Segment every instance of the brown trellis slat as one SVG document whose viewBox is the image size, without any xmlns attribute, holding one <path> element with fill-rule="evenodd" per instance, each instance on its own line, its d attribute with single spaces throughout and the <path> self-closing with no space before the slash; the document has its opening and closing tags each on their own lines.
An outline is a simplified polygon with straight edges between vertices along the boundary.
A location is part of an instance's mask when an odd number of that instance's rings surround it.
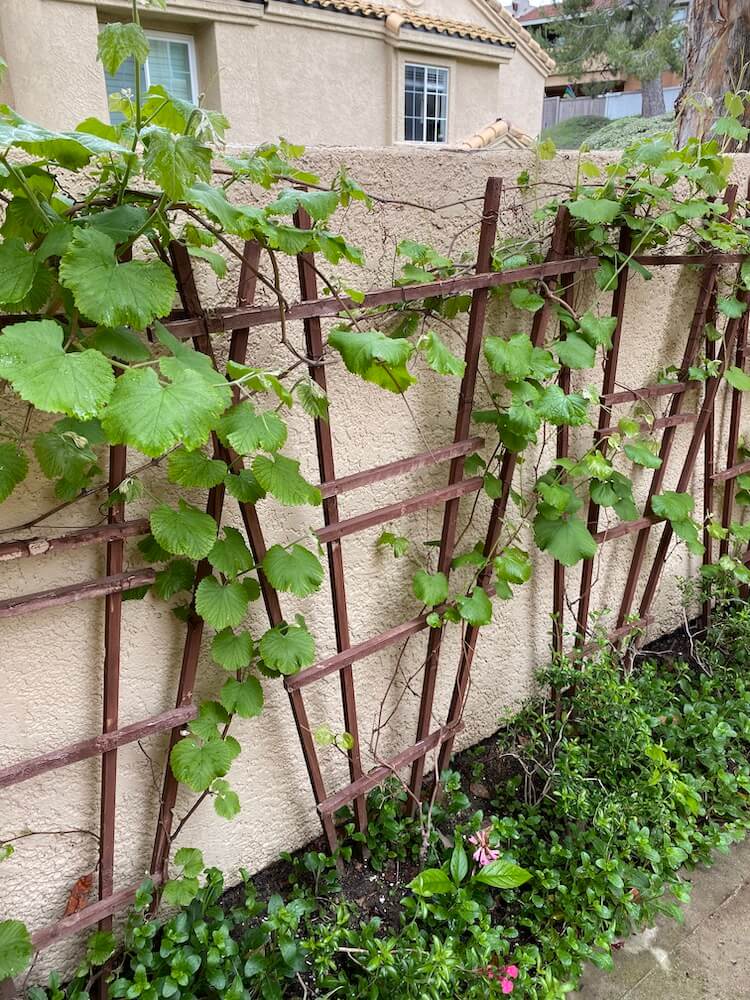
<svg viewBox="0 0 750 1000">
<path fill-rule="evenodd" d="M 13 617 L 93 598 L 138 588 L 153 583 L 155 578 L 155 571 L 149 568 L 128 571 L 108 577 L 102 577 L 78 583 L 51 588 L 47 590 L 5 599 L 0 602 L 0 619 Z"/>
<path fill-rule="evenodd" d="M 608 425 L 612 406 L 603 401 L 614 394 L 623 328 L 626 296 L 628 284 L 629 268 L 625 267 L 619 273 L 613 292 L 611 315 L 617 320 L 612 337 L 612 346 L 606 354 L 601 396 L 602 402 L 599 409 L 598 424 L 594 432 L 593 445 L 606 457 L 608 449 L 607 437 L 616 430 Z M 576 628 L 576 645 L 582 646 L 587 634 L 594 566 L 594 559 L 584 560 L 582 565 Z M 596 537 L 599 526 L 600 506 L 590 497 L 586 519 L 589 532 Z M 632 236 L 629 230 L 623 229 L 620 235 L 618 250 L 621 258 L 628 258 L 632 248 Z"/>
<path fill-rule="evenodd" d="M 709 517 L 713 510 L 715 458 L 714 438 L 715 432 L 715 408 L 712 404 L 705 426 L 703 441 L 703 482 L 702 513 L 703 529 L 702 533 L 704 549 L 702 563 L 704 567 L 711 564 L 713 557 L 713 539 L 709 529 Z M 705 349 L 706 361 L 713 361 L 716 357 L 716 345 L 708 335 L 708 325 L 706 326 Z M 717 294 L 714 290 L 707 317 L 707 324 L 714 324 L 717 317 Z M 710 622 L 711 606 L 710 600 L 707 596 L 703 603 L 702 612 L 703 626 L 707 628 Z"/>
<path fill-rule="evenodd" d="M 680 368 L 680 375 L 683 380 L 687 377 L 689 369 L 694 363 L 703 340 L 706 318 L 716 286 L 721 260 L 717 255 L 709 254 L 704 259 L 704 268 L 697 301 Z M 616 622 L 618 628 L 624 625 L 631 611 L 644 562 L 651 526 L 647 525 L 638 534 Z M 661 466 L 653 472 L 649 490 L 646 509 L 649 513 L 652 498 L 661 491 L 664 481 L 676 431 L 676 427 L 667 427 L 664 432 L 660 450 Z M 672 417 L 681 412 L 684 394 L 673 394 L 668 416 Z M 737 192 L 736 184 L 727 188 L 725 200 L 729 207 L 728 214 L 731 215 Z"/>
<path fill-rule="evenodd" d="M 351 646 L 343 556 L 340 539 L 346 531 L 324 539 L 319 535 L 319 540 L 326 543 L 337 651 L 341 653 Z M 354 683 L 351 666 L 347 663 L 339 673 L 345 731 L 352 737 L 352 747 L 347 753 L 351 783 L 362 778 L 360 739 Z M 334 483 L 336 479 L 333 441 L 329 419 L 316 418 L 314 422 L 320 483 Z M 297 257 L 300 290 L 302 300 L 314 300 L 317 296 L 317 279 L 313 254 L 303 253 Z M 308 357 L 322 363 L 325 349 L 320 318 L 315 317 L 304 320 L 305 345 Z M 331 493 L 323 497 L 322 506 L 325 525 L 328 530 L 341 525 L 339 513 L 337 494 Z M 356 829 L 363 834 L 367 826 L 366 799 L 361 795 L 354 798 L 354 810 Z M 310 377 L 323 392 L 327 394 L 327 380 L 324 364 L 311 364 L 308 369 Z M 299 209 L 295 215 L 295 225 L 301 229 L 311 229 L 312 221 L 305 209 Z"/>
<path fill-rule="evenodd" d="M 149 532 L 149 521 L 143 518 L 80 529 L 61 535 L 48 538 L 37 536 L 31 538 L 0 543 L 0 562 L 51 554 L 58 554 L 63 551 L 98 542 L 142 536 Z"/>
<path fill-rule="evenodd" d="M 501 494 L 493 502 L 488 524 L 483 552 L 485 558 L 489 561 L 495 553 L 500 539 L 518 458 L 517 454 L 506 449 L 503 455 L 500 472 Z M 461 718 L 468 689 L 469 679 L 480 627 L 468 624 L 465 630 L 447 718 L 448 727 L 454 726 Z M 551 264 L 563 257 L 567 246 L 570 226 L 570 216 L 567 208 L 561 207 L 557 213 L 547 263 Z M 530 338 L 535 347 L 542 346 L 553 307 L 550 299 L 545 299 L 544 305 L 534 316 Z M 453 737 L 449 736 L 443 743 L 439 751 L 438 772 L 445 770 L 449 763 L 453 746 Z M 489 587 L 492 574 L 492 562 L 488 562 L 477 577 L 477 586 Z"/>
</svg>

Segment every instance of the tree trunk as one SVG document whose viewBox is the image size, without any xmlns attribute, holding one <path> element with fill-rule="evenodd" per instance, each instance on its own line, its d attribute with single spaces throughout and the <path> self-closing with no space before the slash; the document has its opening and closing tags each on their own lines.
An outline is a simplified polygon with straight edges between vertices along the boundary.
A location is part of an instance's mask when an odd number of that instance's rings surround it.
<svg viewBox="0 0 750 1000">
<path fill-rule="evenodd" d="M 725 93 L 747 88 L 748 82 L 747 61 L 750 57 L 750 0 L 692 0 L 687 24 L 685 70 L 683 86 L 677 102 L 678 114 L 678 145 L 683 146 L 691 136 L 704 137 L 710 130 L 715 120 L 723 114 L 723 97 Z"/>
<path fill-rule="evenodd" d="M 666 110 L 663 85 L 661 75 L 653 79 L 641 81 L 642 99 L 642 117 L 650 117 L 665 114 Z"/>
</svg>

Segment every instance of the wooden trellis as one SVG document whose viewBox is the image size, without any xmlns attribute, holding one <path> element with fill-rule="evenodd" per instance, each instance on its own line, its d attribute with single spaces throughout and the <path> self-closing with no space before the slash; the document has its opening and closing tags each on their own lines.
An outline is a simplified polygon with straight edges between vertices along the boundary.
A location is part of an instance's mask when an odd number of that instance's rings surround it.
<svg viewBox="0 0 750 1000">
<path fill-rule="evenodd" d="M 315 532 L 327 551 L 337 652 L 284 681 L 328 846 L 337 846 L 336 810 L 353 804 L 357 830 L 367 827 L 366 794 L 393 774 L 409 767 L 413 802 L 420 794 L 427 755 L 436 750 L 439 770 L 447 766 L 461 722 L 480 628 L 466 625 L 448 713 L 443 723 L 434 720 L 434 696 L 441 662 L 442 628 L 430 629 L 425 614 L 354 642 L 350 631 L 341 539 L 416 511 L 444 507 L 438 568 L 448 576 L 454 553 L 460 500 L 481 490 L 483 477 L 464 478 L 465 458 L 482 447 L 483 439 L 472 435 L 470 424 L 489 290 L 525 280 L 542 282 L 571 302 L 574 277 L 596 270 L 601 262 L 594 256 L 575 257 L 569 250 L 570 218 L 565 208 L 558 212 L 547 261 L 503 272 L 491 271 L 502 189 L 500 178 L 489 178 L 485 194 L 476 266 L 473 274 L 423 284 L 372 291 L 360 303 L 334 297 L 318 298 L 315 261 L 310 254 L 297 256 L 301 300 L 285 309 L 286 321 L 303 320 L 310 376 L 325 391 L 324 344 L 321 320 L 351 309 L 472 293 L 463 375 L 459 392 L 453 441 L 428 452 L 336 478 L 331 425 L 318 418 L 315 425 L 324 524 Z M 153 734 L 170 733 L 170 750 L 197 712 L 193 700 L 204 621 L 193 611 L 188 618 L 175 708 L 122 726 L 119 715 L 121 612 L 122 592 L 154 582 L 155 570 L 125 567 L 124 541 L 148 533 L 147 519 L 126 520 L 122 503 L 109 508 L 106 524 L 47 538 L 29 538 L 0 543 L 0 560 L 52 556 L 83 545 L 106 544 L 106 573 L 103 577 L 0 600 L 0 619 L 96 597 L 105 596 L 105 636 L 102 733 L 0 769 L 0 789 L 79 761 L 101 756 L 99 898 L 81 911 L 34 931 L 33 942 L 40 949 L 91 926 L 110 927 L 112 915 L 132 902 L 137 886 L 113 886 L 118 748 Z M 694 425 L 676 490 L 686 491 L 702 447 L 704 455 L 703 517 L 712 511 L 715 485 L 724 483 L 721 523 L 731 522 L 736 477 L 750 471 L 750 462 L 738 462 L 742 393 L 732 389 L 726 469 L 714 470 L 715 407 L 723 372 L 731 358 L 741 368 L 746 358 L 748 315 L 729 321 L 717 361 L 719 373 L 707 379 L 698 416 L 683 412 L 689 374 L 703 343 L 705 325 L 714 305 L 720 266 L 743 263 L 744 254 L 637 255 L 636 260 L 649 267 L 699 265 L 704 271 L 677 381 L 630 390 L 617 390 L 617 368 L 621 347 L 629 269 L 619 272 L 611 310 L 616 321 L 610 350 L 606 353 L 600 406 L 593 441 L 604 453 L 617 424 L 611 413 L 618 404 L 670 397 L 669 413 L 648 426 L 662 431 L 660 468 L 653 472 L 644 517 L 600 531 L 600 508 L 591 500 L 587 513 L 588 528 L 600 543 L 634 533 L 636 546 L 611 640 L 626 636 L 633 627 L 631 615 L 643 573 L 650 531 L 663 520 L 652 513 L 650 501 L 662 489 L 678 425 Z M 366 773 L 362 766 L 356 702 L 356 663 L 429 629 L 420 703 L 412 744 Z M 279 322 L 279 307 L 253 305 L 260 247 L 245 245 L 236 306 L 206 313 L 201 306 L 188 254 L 179 243 L 169 248 L 184 310 L 165 324 L 175 337 L 187 340 L 216 364 L 211 338 L 230 334 L 229 360 L 245 362 L 250 329 Z M 335 673 L 340 679 L 344 723 L 355 744 L 349 754 L 349 784 L 332 792 L 325 785 L 304 702 L 303 689 Z M 340 519 L 338 498 L 347 492 L 441 463 L 449 463 L 446 485 L 350 518 Z M 166 878 L 178 783 L 166 766 L 150 870 L 157 886 Z M 495 553 L 504 525 L 518 456 L 506 450 L 501 456 L 501 493 L 491 507 L 483 552 L 488 557 Z M 673 531 L 666 521 L 640 599 L 636 625 L 647 622 Z M 577 646 L 587 639 L 594 561 L 583 563 L 575 628 Z M 267 548 L 255 505 L 237 502 L 254 559 L 260 564 Z M 554 648 L 562 651 L 564 640 L 565 570 L 554 565 Z M 124 446 L 110 448 L 108 486 L 112 493 L 127 476 L 127 456 Z M 279 595 L 259 572 L 261 590 L 269 622 L 273 627 L 284 621 Z M 554 306 L 548 295 L 533 321 L 531 340 L 542 347 Z M 209 490 L 205 509 L 219 522 L 224 508 L 224 485 Z M 215 438 L 214 454 L 238 471 L 243 460 Z M 569 446 L 567 427 L 558 429 L 557 457 L 567 457 Z M 623 230 L 618 243 L 622 255 L 631 252 L 632 234 Z M 491 588 L 491 560 L 479 575 L 478 585 Z M 195 586 L 212 570 L 205 559 L 197 567 Z M 300 210 L 295 224 L 307 229 L 311 220 Z M 569 388 L 571 374 L 563 367 L 559 385 Z M 721 542 L 718 553 L 727 554 L 728 542 Z M 707 536 L 707 559 L 713 552 Z"/>
</svg>

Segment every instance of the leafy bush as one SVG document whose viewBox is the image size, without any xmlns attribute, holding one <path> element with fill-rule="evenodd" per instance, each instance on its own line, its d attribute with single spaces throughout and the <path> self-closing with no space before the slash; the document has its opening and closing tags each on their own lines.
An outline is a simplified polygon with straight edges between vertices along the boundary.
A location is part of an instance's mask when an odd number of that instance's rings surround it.
<svg viewBox="0 0 750 1000">
<path fill-rule="evenodd" d="M 610 120 L 603 116 L 593 115 L 589 116 L 577 116 L 559 122 L 542 131 L 540 140 L 551 139 L 559 149 L 577 149 L 586 142 L 588 142 L 590 136 L 597 132 L 603 127 L 609 124 Z"/>
<path fill-rule="evenodd" d="M 623 149 L 637 141 L 651 138 L 666 133 L 672 133 L 674 128 L 674 114 L 670 112 L 666 114 L 649 118 L 638 116 L 629 116 L 611 121 L 590 134 L 586 140 L 587 145 L 592 149 Z"/>
</svg>

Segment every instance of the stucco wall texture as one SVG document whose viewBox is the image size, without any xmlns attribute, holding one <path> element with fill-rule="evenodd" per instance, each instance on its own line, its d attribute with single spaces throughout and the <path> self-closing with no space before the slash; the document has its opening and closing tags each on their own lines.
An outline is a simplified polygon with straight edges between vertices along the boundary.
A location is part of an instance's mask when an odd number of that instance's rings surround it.
<svg viewBox="0 0 750 1000">
<path fill-rule="evenodd" d="M 502 176 L 508 184 L 500 225 L 501 238 L 538 233 L 530 211 L 575 176 L 576 159 L 566 154 L 540 166 L 529 152 L 472 153 L 392 150 L 331 149 L 308 152 L 307 165 L 329 179 L 342 161 L 373 194 L 413 204 L 377 203 L 373 212 L 354 204 L 332 223 L 366 252 L 365 275 L 342 269 L 343 283 L 366 289 L 390 283 L 396 267 L 395 246 L 406 237 L 424 241 L 444 251 L 475 253 L 482 194 L 488 175 Z M 78 603 L 3 622 L 0 628 L 0 764 L 8 764 L 98 733 L 100 725 L 104 599 Z M 236 722 L 233 728 L 244 747 L 229 776 L 243 803 L 240 815 L 229 824 L 205 805 L 187 826 L 181 842 L 202 848 L 209 863 L 222 867 L 232 883 L 241 865 L 258 871 L 283 851 L 300 847 L 320 832 L 289 704 L 281 682 L 264 681 L 266 708 L 257 720 Z M 458 383 L 424 370 L 408 394 L 409 404 L 355 378 L 334 361 L 328 368 L 332 426 L 338 476 L 446 444 L 452 439 Z M 492 733 L 500 718 L 534 691 L 534 669 L 546 661 L 549 650 L 552 561 L 539 556 L 534 577 L 509 603 L 497 601 L 494 622 L 481 633 L 460 745 L 465 747 Z M 435 554 L 421 543 L 440 536 L 441 508 L 405 518 L 390 527 L 414 540 L 411 553 L 398 561 L 375 545 L 381 527 L 343 540 L 352 640 L 358 642 L 419 612 L 411 587 L 412 573 Z M 653 383 L 662 367 L 679 362 L 697 295 L 697 272 L 672 267 L 655 269 L 651 282 L 630 278 L 618 382 L 627 388 Z M 124 603 L 120 719 L 124 725 L 173 706 L 185 628 L 164 604 L 150 597 Z M 73 882 L 96 866 L 96 840 L 84 832 L 19 839 L 14 858 L 1 866 L 0 916 L 21 918 L 34 928 L 60 917 Z M 419 670 L 427 638 L 422 634 L 409 643 L 390 691 L 399 651 L 396 647 L 354 665 L 365 768 L 413 742 L 420 680 L 405 690 L 403 680 Z M 98 763 L 95 759 L 55 771 L 4 791 L 0 799 L 0 841 L 28 830 L 98 830 Z M 119 754 L 116 885 L 129 885 L 145 873 L 153 838 L 166 737 L 124 747 Z M 89 546 L 58 557 L 19 560 L 2 565 L 0 596 L 5 597 L 103 574 L 105 550 Z M 347 517 L 446 482 L 447 466 L 443 465 L 343 496 L 340 516 Z M 697 569 L 682 545 L 671 550 L 650 633 L 657 634 L 676 626 L 682 614 L 679 580 Z M 616 608 L 630 561 L 632 539 L 608 543 L 597 564 L 593 609 Z M 268 543 L 296 540 L 321 523 L 320 509 L 282 509 L 269 499 L 258 507 Z M 0 529 L 9 529 L 53 506 L 52 488 L 35 470 L 0 510 Z M 304 613 L 321 657 L 336 651 L 327 580 L 319 593 L 304 602 L 282 595 L 285 616 Z M 311 725 L 343 730 L 336 675 L 306 690 Z M 291 431 L 285 452 L 300 459 L 307 477 L 317 480 L 312 420 L 296 409 L 287 416 Z M 289 363 L 274 326 L 251 331 L 250 363 L 281 368 Z M 444 717 L 458 658 L 458 628 L 448 629 L 439 676 L 434 718 Z M 84 501 L 46 522 L 46 533 L 99 522 L 101 510 Z M 229 277 L 219 284 L 211 272 L 199 271 L 205 305 L 233 302 L 237 270 L 231 260 Z M 524 317 L 493 301 L 485 332 L 508 335 L 524 327 Z M 196 698 L 215 695 L 224 675 L 211 662 L 204 644 Z M 38 970 L 70 962 L 78 943 L 70 940 L 45 952 Z M 346 780 L 340 754 L 322 752 L 325 774 L 331 790 Z M 691 430 L 681 426 L 666 486 L 673 489 Z M 482 537 L 490 502 L 483 496 L 462 548 Z M 522 168 L 549 185 L 522 195 L 513 185 Z M 168 501 L 172 494 L 157 470 L 146 479 L 152 492 Z M 638 501 L 644 501 L 650 476 L 636 467 L 632 473 Z M 744 186 L 750 173 L 750 157 L 738 156 L 734 176 Z M 534 476 L 532 461 L 521 467 L 516 485 L 530 489 Z M 266 627 L 260 603 L 252 609 L 250 627 L 258 634 Z M 375 747 L 371 734 L 381 711 L 390 718 Z M 590 427 L 572 434 L 573 449 L 590 445 Z M 463 322 L 454 336 L 441 327 L 455 352 L 462 353 Z M 183 816 L 195 797 L 181 792 L 176 815 Z M 579 572 L 568 573 L 569 596 L 577 596 Z M 126 565 L 139 565 L 139 552 L 128 542 Z M 288 298 L 296 298 L 292 266 L 287 268 Z M 225 523 L 241 524 L 230 500 Z M 471 499 L 462 502 L 462 527 L 471 509 Z M 599 372 L 589 372 L 581 382 L 599 381 Z M 34 415 L 32 431 L 43 430 L 43 421 Z M 414 205 L 451 206 L 428 212 Z M 302 344 L 302 330 L 296 325 L 290 332 Z M 7 391 L 2 409 L 13 410 Z M 479 381 L 479 405 L 487 388 Z M 700 469 L 692 486 L 700 490 Z"/>
</svg>

